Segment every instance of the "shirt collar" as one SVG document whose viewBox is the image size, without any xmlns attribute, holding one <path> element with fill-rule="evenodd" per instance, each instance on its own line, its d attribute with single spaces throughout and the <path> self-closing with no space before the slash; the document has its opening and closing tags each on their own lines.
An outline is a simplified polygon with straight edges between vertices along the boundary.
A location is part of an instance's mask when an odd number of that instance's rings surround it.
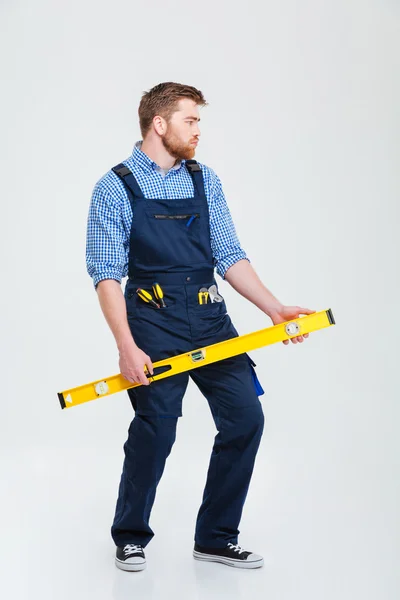
<svg viewBox="0 0 400 600">
<path fill-rule="evenodd" d="M 146 154 L 141 150 L 142 140 L 136 142 L 133 151 L 132 156 L 133 160 L 141 165 L 145 169 L 152 169 L 165 174 L 165 171 Z M 178 170 L 185 162 L 185 160 L 179 160 L 170 168 L 173 170 Z"/>
</svg>

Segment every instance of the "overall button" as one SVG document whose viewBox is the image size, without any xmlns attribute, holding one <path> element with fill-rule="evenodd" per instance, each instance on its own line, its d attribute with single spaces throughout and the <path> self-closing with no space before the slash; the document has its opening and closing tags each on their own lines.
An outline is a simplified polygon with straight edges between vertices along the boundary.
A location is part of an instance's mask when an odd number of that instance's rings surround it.
<svg viewBox="0 0 400 600">
<path fill-rule="evenodd" d="M 190 275 L 189 277 L 186 277 L 186 281 L 190 281 L 191 279 Z"/>
</svg>

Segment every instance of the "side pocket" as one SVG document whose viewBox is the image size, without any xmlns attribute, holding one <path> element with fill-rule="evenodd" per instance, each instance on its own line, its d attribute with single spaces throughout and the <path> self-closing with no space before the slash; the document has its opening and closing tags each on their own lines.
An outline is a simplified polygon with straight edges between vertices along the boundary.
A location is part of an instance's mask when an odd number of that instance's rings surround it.
<svg viewBox="0 0 400 600">
<path fill-rule="evenodd" d="M 256 364 L 254 362 L 246 352 L 246 355 L 249 362 L 250 367 L 253 381 L 256 392 L 259 397 L 265 393 L 258 379 L 255 369 Z"/>
</svg>

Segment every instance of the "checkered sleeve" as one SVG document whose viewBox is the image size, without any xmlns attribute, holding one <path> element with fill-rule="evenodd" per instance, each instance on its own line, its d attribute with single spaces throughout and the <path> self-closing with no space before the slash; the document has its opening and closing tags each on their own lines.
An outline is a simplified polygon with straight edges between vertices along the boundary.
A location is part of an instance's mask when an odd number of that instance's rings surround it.
<svg viewBox="0 0 400 600">
<path fill-rule="evenodd" d="M 93 280 L 94 288 L 103 279 L 114 279 L 120 283 L 122 278 L 127 272 L 127 247 L 128 243 L 123 225 L 119 200 L 100 184 L 97 183 L 93 191 L 90 204 L 87 225 L 86 252 L 86 263 L 87 271 Z"/>
<path fill-rule="evenodd" d="M 240 260 L 245 259 L 250 261 L 240 244 L 232 218 L 223 191 L 221 181 L 212 169 L 209 169 L 210 173 L 210 224 L 211 246 L 217 273 L 224 279 L 226 271 L 234 264 Z"/>
</svg>

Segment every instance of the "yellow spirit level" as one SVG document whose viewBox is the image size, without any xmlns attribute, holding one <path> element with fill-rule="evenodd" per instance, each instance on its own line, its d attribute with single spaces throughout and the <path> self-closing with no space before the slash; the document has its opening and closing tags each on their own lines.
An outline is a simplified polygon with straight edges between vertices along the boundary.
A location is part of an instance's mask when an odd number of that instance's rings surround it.
<svg viewBox="0 0 400 600">
<path fill-rule="evenodd" d="M 261 347 L 279 342 L 334 325 L 335 321 L 331 309 L 318 312 L 244 335 L 235 337 L 206 347 L 155 362 L 153 366 L 153 375 L 146 373 L 147 377 L 152 382 L 237 355 L 251 351 Z M 62 408 L 68 408 L 108 395 L 131 388 L 137 387 L 143 384 L 129 382 L 120 374 L 119 374 L 58 393 L 58 397 Z"/>
</svg>

